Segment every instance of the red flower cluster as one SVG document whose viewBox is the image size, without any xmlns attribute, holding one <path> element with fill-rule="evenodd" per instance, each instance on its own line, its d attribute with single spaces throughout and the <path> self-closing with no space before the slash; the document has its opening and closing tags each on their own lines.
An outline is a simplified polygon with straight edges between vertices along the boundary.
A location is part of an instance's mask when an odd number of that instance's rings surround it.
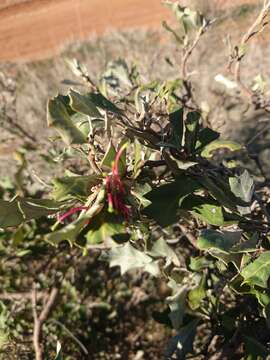
<svg viewBox="0 0 270 360">
<path fill-rule="evenodd" d="M 115 211 L 118 213 L 123 215 L 126 220 L 131 216 L 131 210 L 125 203 L 125 197 L 127 193 L 120 176 L 118 167 L 121 155 L 125 149 L 124 145 L 118 152 L 115 159 L 112 169 L 112 173 L 106 177 L 106 185 L 107 199 L 109 207 L 109 211 Z"/>
</svg>

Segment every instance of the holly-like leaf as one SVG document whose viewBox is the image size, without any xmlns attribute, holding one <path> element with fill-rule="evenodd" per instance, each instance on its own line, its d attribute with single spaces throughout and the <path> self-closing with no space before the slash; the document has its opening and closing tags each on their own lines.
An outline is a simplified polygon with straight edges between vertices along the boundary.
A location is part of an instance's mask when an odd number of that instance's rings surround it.
<svg viewBox="0 0 270 360">
<path fill-rule="evenodd" d="M 91 117 L 98 117 L 96 118 L 102 117 L 99 111 L 96 106 L 91 100 L 90 96 L 87 94 L 83 95 L 71 89 L 69 93 L 70 103 L 71 108 L 76 111 L 85 115 L 87 115 Z"/>
<path fill-rule="evenodd" d="M 0 228 L 5 228 L 13 226 L 18 226 L 23 222 L 28 221 L 32 219 L 36 219 L 41 217 L 56 213 L 60 208 L 60 204 L 52 200 L 46 199 L 41 199 L 19 198 L 19 197 L 10 202 L 2 200 L 0 200 Z"/>
<path fill-rule="evenodd" d="M 188 290 L 188 286 L 186 285 L 180 285 L 173 279 L 171 279 L 168 283 L 167 285 L 172 289 L 172 295 L 166 298 L 166 302 L 168 305 L 170 309 L 169 317 L 171 321 L 172 325 L 175 330 L 179 330 L 181 327 L 183 322 L 183 318 L 185 313 L 186 303 L 186 299 Z"/>
<path fill-rule="evenodd" d="M 47 121 L 49 127 L 54 127 L 60 135 L 62 139 L 67 145 L 76 144 L 83 144 L 87 142 L 86 136 L 80 131 L 72 120 L 67 105 L 64 100 L 63 96 L 59 95 L 54 98 L 49 100 L 47 107 Z"/>
<path fill-rule="evenodd" d="M 9 201 L 0 200 L 0 228 L 6 228 L 12 226 L 17 226 L 22 223 L 24 219 L 23 215 L 18 207 L 17 202 L 18 201 L 7 202 Z"/>
<path fill-rule="evenodd" d="M 244 278 L 244 282 L 249 284 L 253 286 L 258 286 L 263 288 L 267 288 L 268 284 L 268 280 L 270 276 L 270 251 L 267 251 L 262 254 L 256 259 L 245 267 L 241 272 L 242 277 Z"/>
<path fill-rule="evenodd" d="M 201 231 L 200 235 L 197 241 L 197 246 L 202 250 L 217 249 L 223 252 L 228 253 L 232 247 L 238 243 L 240 242 L 242 232 L 240 231 L 223 231 L 208 229 Z"/>
<path fill-rule="evenodd" d="M 63 241 L 68 241 L 71 247 L 74 243 L 75 243 L 80 233 L 84 227 L 85 225 L 85 219 L 83 218 L 79 218 L 74 221 L 68 224 L 62 228 L 58 230 L 48 234 L 45 236 L 45 240 L 49 242 L 51 244 L 55 246 L 57 246 Z"/>
<path fill-rule="evenodd" d="M 136 249 L 128 242 L 122 246 L 115 247 L 108 251 L 107 255 L 107 259 L 108 259 L 111 267 L 116 266 L 120 266 L 122 275 L 128 271 L 132 269 L 143 268 L 144 271 L 150 272 L 153 276 L 157 276 L 159 273 L 159 268 L 157 263 L 153 261 L 151 257 L 144 253 Z"/>
<path fill-rule="evenodd" d="M 147 252 L 153 257 L 164 257 L 167 259 L 171 260 L 176 266 L 180 266 L 180 262 L 176 254 L 173 250 L 162 237 L 156 241 L 150 251 Z"/>
<path fill-rule="evenodd" d="M 112 214 L 107 213 L 101 213 L 97 215 L 91 220 L 90 225 L 90 229 L 86 235 L 87 242 L 90 246 L 94 244 L 99 244 L 103 243 L 112 238 L 116 236 L 123 236 L 128 237 L 124 223 L 119 221 L 119 219 Z"/>
<path fill-rule="evenodd" d="M 194 216 L 209 224 L 217 226 L 223 226 L 224 224 L 224 219 L 222 207 L 220 206 L 214 201 L 209 200 L 204 198 L 200 196 L 198 196 L 191 194 L 193 195 L 188 196 L 183 202 L 182 207 L 187 209 L 191 211 Z"/>
<path fill-rule="evenodd" d="M 199 189 L 200 185 L 196 181 L 189 177 L 185 176 L 182 176 L 177 178 L 174 182 L 158 187 L 154 189 L 144 196 L 151 201 L 151 205 L 150 205 L 143 210 L 144 214 L 151 218 L 155 220 L 161 225 L 165 227 L 177 222 L 178 219 L 177 212 L 184 198 L 188 195 Z"/>
<path fill-rule="evenodd" d="M 57 178 L 53 180 L 54 189 L 53 187 L 52 197 L 58 201 L 63 201 L 68 200 L 74 198 L 80 199 L 88 196 L 91 192 L 91 188 L 99 183 L 99 178 L 93 174 L 88 176 L 66 176 L 61 178 Z"/>
<path fill-rule="evenodd" d="M 243 215 L 250 213 L 250 207 L 249 205 L 251 201 L 253 193 L 254 193 L 254 182 L 252 178 L 247 170 L 246 170 L 239 176 L 237 176 L 229 178 L 229 182 L 231 189 L 232 193 L 238 198 L 239 198 L 244 201 L 247 205 L 248 206 L 237 206 L 237 208 L 240 214 Z"/>
</svg>

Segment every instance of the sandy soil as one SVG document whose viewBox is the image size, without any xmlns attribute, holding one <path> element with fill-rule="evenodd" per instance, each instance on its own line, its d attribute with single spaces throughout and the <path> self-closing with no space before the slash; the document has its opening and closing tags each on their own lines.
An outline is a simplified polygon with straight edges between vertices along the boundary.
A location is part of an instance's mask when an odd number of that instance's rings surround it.
<svg viewBox="0 0 270 360">
<path fill-rule="evenodd" d="M 59 52 L 59 48 L 65 44 L 71 41 L 85 39 L 94 34 L 98 34 L 115 29 L 119 30 L 140 27 L 156 28 L 160 27 L 161 21 L 170 17 L 169 11 L 162 5 L 160 0 L 0 0 L 0 62 L 13 61 L 23 61 L 39 59 L 54 55 Z M 236 0 L 211 0 L 211 7 L 220 8 L 236 5 Z M 244 3 L 255 2 L 259 0 L 237 0 L 237 5 Z M 186 0 L 186 3 L 191 2 L 191 0 Z"/>
</svg>

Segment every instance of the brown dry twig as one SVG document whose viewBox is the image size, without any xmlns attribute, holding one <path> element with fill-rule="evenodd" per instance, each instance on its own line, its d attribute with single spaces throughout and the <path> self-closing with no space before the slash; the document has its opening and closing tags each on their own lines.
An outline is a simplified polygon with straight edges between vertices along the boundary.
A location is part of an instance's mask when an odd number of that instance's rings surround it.
<svg viewBox="0 0 270 360">
<path fill-rule="evenodd" d="M 256 105 L 256 108 L 265 109 L 270 106 L 268 102 L 262 102 L 256 95 L 249 87 L 244 84 L 241 78 L 241 64 L 243 59 L 245 55 L 245 48 L 250 40 L 255 36 L 263 31 L 268 24 L 267 16 L 268 16 L 270 9 L 270 0 L 265 0 L 262 8 L 258 16 L 249 28 L 245 33 L 242 38 L 239 46 L 235 46 L 234 52 L 231 56 L 228 66 L 229 70 L 232 71 L 231 67 L 234 62 L 235 65 L 233 71 L 235 81 L 239 86 L 243 93 L 249 97 L 252 103 Z"/>
<path fill-rule="evenodd" d="M 35 285 L 32 292 L 32 308 L 34 321 L 33 342 L 34 349 L 35 353 L 35 359 L 38 360 L 42 360 L 43 358 L 42 334 L 42 327 L 44 323 L 45 323 L 49 316 L 55 303 L 57 296 L 59 292 L 59 289 L 54 287 L 51 291 L 47 301 L 46 302 L 42 310 L 38 316 L 37 307 L 37 291 Z"/>
</svg>

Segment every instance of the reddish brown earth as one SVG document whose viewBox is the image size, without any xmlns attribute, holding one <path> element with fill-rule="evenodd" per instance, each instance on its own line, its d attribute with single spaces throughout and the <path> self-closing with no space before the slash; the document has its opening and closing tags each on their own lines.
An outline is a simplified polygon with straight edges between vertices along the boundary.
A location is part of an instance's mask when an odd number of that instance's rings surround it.
<svg viewBox="0 0 270 360">
<path fill-rule="evenodd" d="M 59 52 L 59 47 L 66 43 L 76 40 L 84 39 L 94 34 L 100 34 L 112 29 L 116 29 L 120 30 L 130 28 L 142 27 L 153 28 L 159 28 L 162 20 L 167 19 L 170 15 L 168 10 L 162 5 L 160 0 L 40 0 L 0 0 L 0 62 L 11 61 L 41 59 Z M 218 8 L 226 8 L 232 6 L 251 2 L 255 3 L 259 0 L 210 0 L 213 7 Z"/>
</svg>

